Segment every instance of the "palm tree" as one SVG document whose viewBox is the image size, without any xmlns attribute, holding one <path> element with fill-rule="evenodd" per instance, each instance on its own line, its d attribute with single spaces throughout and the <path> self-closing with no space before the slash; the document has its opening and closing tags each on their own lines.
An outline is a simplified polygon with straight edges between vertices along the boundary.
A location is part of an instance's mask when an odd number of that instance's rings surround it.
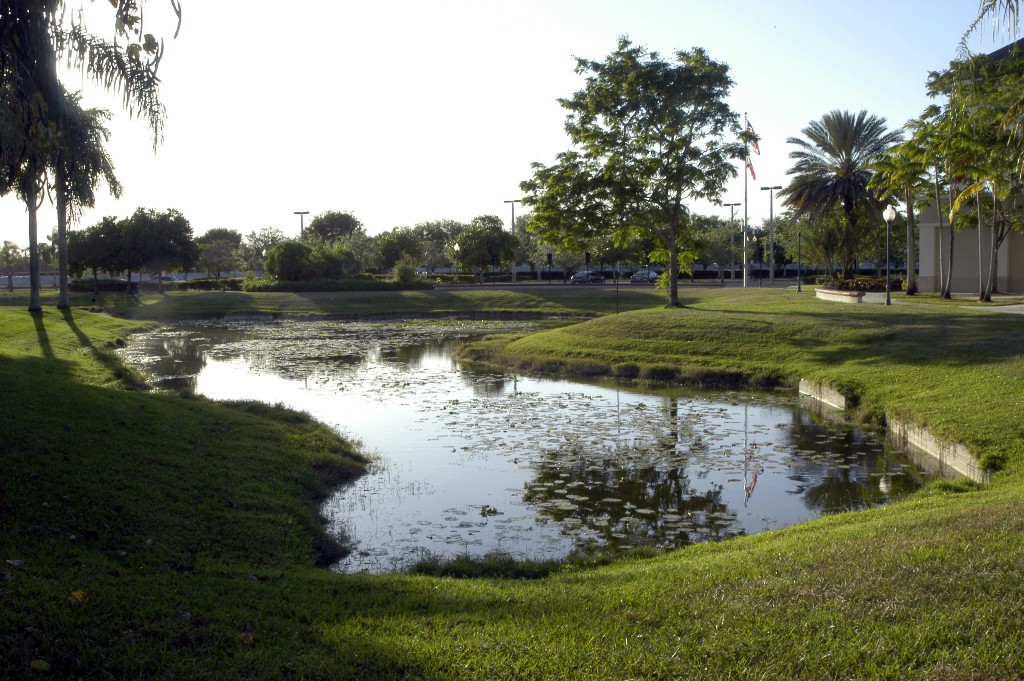
<svg viewBox="0 0 1024 681">
<path fill-rule="evenodd" d="M 906 291 L 907 295 L 917 294 L 917 285 L 915 273 L 916 254 L 914 234 L 915 216 L 915 198 L 920 191 L 928 185 L 927 168 L 918 139 L 913 138 L 891 147 L 883 152 L 872 165 L 876 172 L 869 182 L 869 188 L 879 190 L 881 199 L 885 200 L 902 192 L 907 210 L 907 268 Z"/>
<path fill-rule="evenodd" d="M 875 223 L 863 217 L 866 213 L 881 213 L 881 203 L 876 193 L 867 186 L 873 172 L 870 165 L 885 149 L 902 140 L 902 131 L 886 131 L 886 120 L 863 110 L 856 114 L 835 110 L 824 115 L 820 121 L 812 121 L 802 132 L 806 139 L 791 137 L 786 141 L 799 147 L 788 155 L 796 162 L 786 173 L 794 178 L 779 194 L 797 217 L 806 216 L 815 219 L 827 214 L 835 207 L 841 207 L 849 234 L 855 235 L 863 231 L 862 227 Z M 844 278 L 851 273 L 844 267 Z"/>
<path fill-rule="evenodd" d="M 37 211 L 45 182 L 45 174 L 61 147 L 62 120 L 67 109 L 67 97 L 57 75 L 57 58 L 62 55 L 108 89 L 122 94 L 125 109 L 148 118 L 153 133 L 154 147 L 159 141 L 165 113 L 158 96 L 159 81 L 157 71 L 162 54 L 162 43 L 140 30 L 141 18 L 137 2 L 114 3 L 115 29 L 119 34 L 119 41 L 110 42 L 88 33 L 82 23 L 74 22 L 68 27 L 64 22 L 62 0 L 5 0 L 0 7 L 0 166 L 0 195 L 13 189 L 25 203 L 29 212 L 30 291 L 29 312 L 40 311 Z M 172 0 L 172 5 L 180 20 L 180 7 Z"/>
<path fill-rule="evenodd" d="M 67 229 L 69 221 L 76 221 L 81 217 L 81 208 L 95 205 L 95 189 L 100 180 L 104 180 L 114 197 L 120 197 L 121 187 L 114 173 L 114 165 L 103 145 L 109 140 L 109 132 L 103 124 L 112 116 L 107 110 L 93 108 L 84 110 L 79 105 L 80 96 L 67 94 L 67 107 L 63 114 L 61 123 L 62 143 L 55 154 L 52 163 L 54 174 L 54 191 L 58 217 L 58 246 L 60 293 L 57 309 L 68 309 L 70 305 L 68 293 L 68 280 Z"/>
</svg>

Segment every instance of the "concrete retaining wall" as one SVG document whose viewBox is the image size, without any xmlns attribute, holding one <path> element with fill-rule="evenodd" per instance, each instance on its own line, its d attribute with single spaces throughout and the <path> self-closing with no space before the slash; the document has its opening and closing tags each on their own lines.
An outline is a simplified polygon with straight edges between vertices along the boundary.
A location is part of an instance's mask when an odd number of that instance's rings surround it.
<svg viewBox="0 0 1024 681">
<path fill-rule="evenodd" d="M 864 292 L 860 291 L 851 291 L 819 287 L 815 289 L 815 294 L 818 299 L 835 302 L 850 303 L 862 303 L 864 296 Z"/>
<path fill-rule="evenodd" d="M 818 401 L 840 410 L 846 410 L 850 406 L 846 397 L 837 391 L 825 385 L 803 379 L 799 381 L 799 394 L 808 396 Z"/>
<path fill-rule="evenodd" d="M 975 456 L 962 444 L 942 442 L 927 429 L 892 418 L 886 415 L 887 435 L 899 446 L 926 454 L 935 465 L 924 467 L 939 475 L 947 474 L 950 470 L 980 483 L 987 483 L 990 475 L 979 464 Z M 844 410 L 848 408 L 848 401 L 844 396 L 823 384 L 801 379 L 799 386 L 800 394 L 836 409 Z"/>
</svg>

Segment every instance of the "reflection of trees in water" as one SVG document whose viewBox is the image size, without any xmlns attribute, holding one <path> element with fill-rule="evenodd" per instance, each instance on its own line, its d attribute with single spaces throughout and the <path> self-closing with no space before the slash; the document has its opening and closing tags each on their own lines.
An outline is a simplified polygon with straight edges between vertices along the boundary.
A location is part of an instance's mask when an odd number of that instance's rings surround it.
<svg viewBox="0 0 1024 681">
<path fill-rule="evenodd" d="M 537 477 L 528 485 L 524 499 L 532 503 L 576 535 L 581 547 L 589 544 L 616 548 L 643 545 L 678 547 L 697 541 L 725 538 L 736 519 L 721 502 L 722 486 L 713 484 L 704 491 L 695 490 L 684 468 L 660 465 L 658 456 L 637 457 L 636 452 L 621 451 L 624 456 L 601 455 L 592 459 L 584 457 L 582 452 L 550 451 L 537 466 Z"/>
<path fill-rule="evenodd" d="M 789 477 L 796 485 L 791 493 L 801 496 L 804 504 L 808 509 L 826 513 L 862 509 L 882 504 L 892 497 L 904 496 L 920 487 L 922 482 L 905 470 L 905 462 L 901 457 L 886 453 L 883 444 L 874 440 L 863 431 L 830 427 L 818 422 L 809 412 L 793 411 L 793 422 L 789 431 L 789 436 L 797 452 L 790 458 L 791 470 Z"/>
<path fill-rule="evenodd" d="M 694 426 L 699 416 L 692 411 L 686 409 L 680 410 L 680 398 L 676 396 L 667 396 L 665 400 L 665 411 L 666 415 L 665 424 L 657 439 L 657 449 L 662 452 L 669 453 L 703 453 L 707 451 L 707 446 L 702 436 L 695 432 Z"/>
<path fill-rule="evenodd" d="M 392 348 L 382 353 L 383 357 L 395 360 L 406 365 L 411 368 L 423 365 L 428 360 L 437 360 L 448 359 L 454 364 L 450 359 L 453 349 L 463 339 L 443 338 L 434 338 L 413 344 Z"/>
<path fill-rule="evenodd" d="M 161 388 L 191 394 L 195 392 L 198 374 L 206 367 L 206 354 L 210 344 L 207 339 L 191 335 L 172 335 L 160 334 L 149 339 L 143 344 L 149 360 L 147 370 L 156 377 L 157 383 Z"/>
</svg>

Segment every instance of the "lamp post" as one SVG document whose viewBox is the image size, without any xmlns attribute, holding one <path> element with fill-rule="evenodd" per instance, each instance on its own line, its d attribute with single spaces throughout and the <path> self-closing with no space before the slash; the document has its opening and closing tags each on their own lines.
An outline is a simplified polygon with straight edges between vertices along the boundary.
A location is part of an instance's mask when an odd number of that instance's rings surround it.
<svg viewBox="0 0 1024 681">
<path fill-rule="evenodd" d="M 504 203 L 511 204 L 512 214 L 511 223 L 511 227 L 510 231 L 514 232 L 515 228 L 515 203 L 521 203 L 521 200 L 505 200 Z"/>
<path fill-rule="evenodd" d="M 304 238 L 304 216 L 310 212 L 308 211 L 295 211 L 294 214 L 300 215 L 300 239 Z"/>
<path fill-rule="evenodd" d="M 886 235 L 886 287 L 885 306 L 891 305 L 891 279 L 890 275 L 891 265 L 891 224 L 896 216 L 896 212 L 893 206 L 889 205 L 882 214 L 887 226 Z"/>
<path fill-rule="evenodd" d="M 775 267 L 774 252 L 774 226 L 773 205 L 774 191 L 783 188 L 780 186 L 765 186 L 760 189 L 769 191 L 770 201 L 769 236 L 769 262 L 770 266 L 769 279 L 769 284 L 774 282 Z"/>
<path fill-rule="evenodd" d="M 515 234 L 515 203 L 521 203 L 521 200 L 505 200 L 504 203 L 511 204 L 512 216 L 510 230 L 510 234 Z M 513 258 L 511 270 L 513 284 L 517 281 L 517 271 L 518 265 L 517 258 Z"/>
<path fill-rule="evenodd" d="M 735 259 L 733 242 L 734 238 L 733 230 L 734 224 L 734 217 L 735 207 L 740 206 L 740 202 L 724 204 L 722 205 L 730 208 L 730 221 L 729 226 L 730 248 L 730 280 L 735 280 Z"/>
</svg>

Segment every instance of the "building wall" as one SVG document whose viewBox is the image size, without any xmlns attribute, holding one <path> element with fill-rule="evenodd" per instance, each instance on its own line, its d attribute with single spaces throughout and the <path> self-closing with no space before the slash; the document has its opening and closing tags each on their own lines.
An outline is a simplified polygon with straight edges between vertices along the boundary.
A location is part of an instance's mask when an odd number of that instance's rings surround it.
<svg viewBox="0 0 1024 681">
<path fill-rule="evenodd" d="M 943 218 L 943 228 L 938 230 L 938 218 L 935 209 L 930 207 L 918 215 L 920 235 L 919 240 L 919 290 L 923 292 L 938 292 L 943 288 L 939 276 L 940 272 L 944 272 L 949 252 L 949 227 L 947 219 Z M 957 229 L 954 236 L 954 253 L 952 293 L 977 293 L 979 289 L 979 249 L 978 230 L 974 228 Z M 1024 235 L 1012 231 L 999 249 L 996 266 L 996 291 L 1003 293 L 1024 293 Z M 981 255 L 982 271 L 987 283 L 991 244 L 991 230 L 983 226 L 981 230 Z M 940 247 L 943 262 L 940 268 Z"/>
</svg>

